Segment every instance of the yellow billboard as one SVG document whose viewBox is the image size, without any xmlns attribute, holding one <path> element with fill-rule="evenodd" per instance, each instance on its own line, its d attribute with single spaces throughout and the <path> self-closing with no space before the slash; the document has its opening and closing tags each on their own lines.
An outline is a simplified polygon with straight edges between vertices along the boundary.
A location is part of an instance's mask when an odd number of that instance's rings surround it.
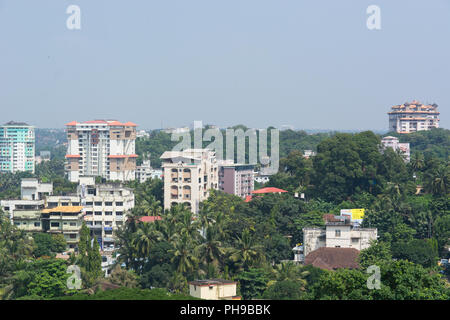
<svg viewBox="0 0 450 320">
<path fill-rule="evenodd" d="M 352 221 L 357 220 L 362 220 L 364 217 L 365 209 L 343 209 L 340 211 L 341 215 L 346 215 L 351 216 L 351 219 Z"/>
</svg>

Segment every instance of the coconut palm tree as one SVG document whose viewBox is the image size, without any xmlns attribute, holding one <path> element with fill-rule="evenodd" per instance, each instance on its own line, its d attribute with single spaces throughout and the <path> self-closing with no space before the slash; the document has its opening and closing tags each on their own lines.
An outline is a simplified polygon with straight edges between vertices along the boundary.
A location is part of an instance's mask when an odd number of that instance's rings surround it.
<svg viewBox="0 0 450 320">
<path fill-rule="evenodd" d="M 197 270 L 198 263 L 198 259 L 195 254 L 194 251 L 196 244 L 192 238 L 186 233 L 183 233 L 174 243 L 174 248 L 169 252 L 173 255 L 172 262 L 175 264 L 177 272 L 187 277 L 193 274 L 195 270 Z"/>
<path fill-rule="evenodd" d="M 249 229 L 243 229 L 242 236 L 237 238 L 236 244 L 230 256 L 230 260 L 236 264 L 240 270 L 247 270 L 252 267 L 256 267 L 261 266 L 264 261 L 265 257 L 263 251 L 263 246 L 255 243 L 257 242 L 255 240 L 250 233 Z"/>
<path fill-rule="evenodd" d="M 445 195 L 449 193 L 450 189 L 450 167 L 447 163 L 447 165 L 440 165 L 437 169 L 430 173 L 426 175 L 425 181 L 426 179 L 425 187 L 427 191 L 435 195 Z"/>
</svg>

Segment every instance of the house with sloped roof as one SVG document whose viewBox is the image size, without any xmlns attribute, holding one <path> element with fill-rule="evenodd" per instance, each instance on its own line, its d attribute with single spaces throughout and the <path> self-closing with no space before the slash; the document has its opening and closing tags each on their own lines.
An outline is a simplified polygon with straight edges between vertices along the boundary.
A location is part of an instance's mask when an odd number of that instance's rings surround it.
<svg viewBox="0 0 450 320">
<path fill-rule="evenodd" d="M 318 268 L 330 270 L 334 270 L 338 269 L 343 268 L 355 269 L 359 267 L 357 260 L 359 253 L 358 249 L 350 248 L 331 248 L 323 247 L 309 253 L 305 258 L 304 265 L 311 265 Z"/>
</svg>

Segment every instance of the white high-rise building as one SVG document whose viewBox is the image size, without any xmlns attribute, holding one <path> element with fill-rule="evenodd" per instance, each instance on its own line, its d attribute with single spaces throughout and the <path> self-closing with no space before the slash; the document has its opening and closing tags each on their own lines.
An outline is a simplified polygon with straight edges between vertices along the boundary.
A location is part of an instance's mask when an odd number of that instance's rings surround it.
<svg viewBox="0 0 450 320">
<path fill-rule="evenodd" d="M 412 103 L 405 103 L 401 105 L 392 106 L 392 111 L 388 112 L 389 118 L 389 130 L 394 132 L 403 133 L 409 133 L 426 130 L 439 127 L 439 113 L 436 104 L 430 105 L 425 105 L 417 101 L 413 101 Z"/>
<path fill-rule="evenodd" d="M 135 179 L 136 161 L 137 155 L 135 154 L 136 124 L 129 122 L 123 123 L 113 120 L 93 120 L 79 123 L 75 121 L 67 124 L 68 148 L 66 157 L 68 177 L 71 182 L 78 182 L 81 176 L 100 176 L 108 180 L 116 181 L 129 181 Z"/>
<path fill-rule="evenodd" d="M 0 127 L 0 172 L 12 172 L 12 173 L 24 171 L 34 173 L 35 169 L 35 140 L 34 127 L 22 122 L 15 122 L 11 121 Z"/>
<path fill-rule="evenodd" d="M 218 165 L 215 152 L 205 149 L 188 149 L 183 151 L 167 151 L 161 155 L 164 180 L 164 208 L 169 210 L 172 205 L 181 204 L 185 204 L 190 208 L 193 213 L 198 213 L 200 202 L 205 200 L 209 197 L 210 189 L 218 190 Z"/>
</svg>

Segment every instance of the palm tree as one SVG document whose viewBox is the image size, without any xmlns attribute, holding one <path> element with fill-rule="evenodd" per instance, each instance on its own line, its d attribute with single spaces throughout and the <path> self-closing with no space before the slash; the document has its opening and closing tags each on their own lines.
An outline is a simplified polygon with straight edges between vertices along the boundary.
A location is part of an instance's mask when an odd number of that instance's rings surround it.
<svg viewBox="0 0 450 320">
<path fill-rule="evenodd" d="M 188 234 L 184 233 L 181 237 L 176 240 L 174 244 L 174 249 L 170 250 L 173 255 L 172 262 L 175 263 L 177 272 L 187 277 L 187 276 L 192 275 L 197 268 L 198 263 L 198 259 L 195 255 L 194 250 L 195 244 L 192 239 Z"/>
<path fill-rule="evenodd" d="M 132 242 L 136 246 L 137 252 L 142 258 L 146 258 L 150 254 L 150 250 L 153 244 L 161 238 L 159 233 L 156 229 L 154 223 L 140 223 L 138 227 L 137 231 Z"/>
<path fill-rule="evenodd" d="M 255 240 L 250 233 L 249 229 L 243 229 L 242 236 L 237 238 L 236 246 L 232 253 L 230 257 L 231 261 L 237 263 L 239 269 L 247 270 L 252 267 L 260 266 L 264 261 L 265 257 L 262 250 L 264 246 L 256 244 Z"/>
<path fill-rule="evenodd" d="M 217 240 L 217 234 L 214 228 L 210 226 L 210 227 L 206 229 L 206 234 L 203 243 L 196 248 L 196 252 L 203 269 L 208 275 L 208 277 L 213 277 L 221 268 L 221 261 L 223 261 L 224 250 L 222 247 L 221 241 Z"/>
<path fill-rule="evenodd" d="M 423 153 L 415 152 L 411 158 L 410 164 L 412 169 L 416 172 L 420 171 L 424 168 L 425 164 L 424 157 Z"/>
<path fill-rule="evenodd" d="M 425 187 L 427 191 L 435 195 L 444 195 L 448 194 L 450 185 L 450 167 L 447 163 L 447 165 L 442 165 L 432 172 L 426 175 L 426 180 Z"/>
</svg>

